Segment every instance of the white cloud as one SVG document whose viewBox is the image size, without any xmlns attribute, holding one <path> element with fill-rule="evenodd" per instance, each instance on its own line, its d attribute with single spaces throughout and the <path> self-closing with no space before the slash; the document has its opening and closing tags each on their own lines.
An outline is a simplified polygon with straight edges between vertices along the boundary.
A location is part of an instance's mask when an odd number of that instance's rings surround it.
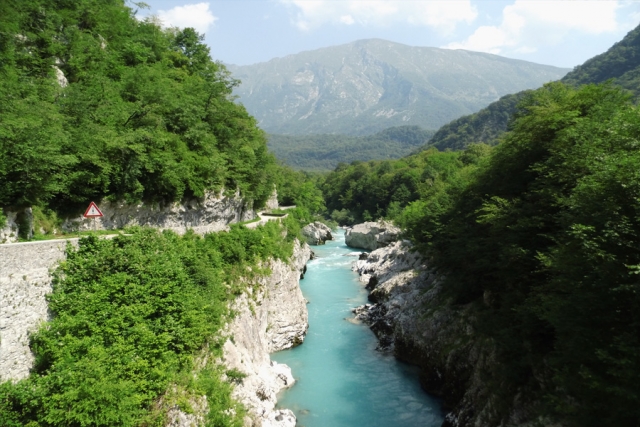
<svg viewBox="0 0 640 427">
<path fill-rule="evenodd" d="M 345 15 L 340 17 L 340 22 L 345 24 L 347 25 L 351 25 L 355 23 L 355 21 L 351 15 Z"/>
<path fill-rule="evenodd" d="M 570 32 L 575 32 L 594 35 L 619 31 L 621 26 L 617 19 L 617 11 L 621 6 L 619 1 L 592 1 L 574 0 L 550 1 L 516 0 L 514 4 L 504 7 L 501 24 L 497 26 L 481 26 L 470 36 L 464 41 L 451 43 L 445 48 L 474 50 L 498 54 L 503 54 L 507 52 L 526 53 L 535 52 L 540 46 L 557 44 Z"/>
<path fill-rule="evenodd" d="M 329 23 L 351 25 L 355 23 L 365 26 L 384 26 L 396 23 L 406 23 L 418 26 L 427 26 L 444 33 L 451 33 L 459 23 L 471 23 L 477 18 L 477 9 L 471 5 L 471 0 L 414 0 L 410 1 L 396 0 L 280 0 L 280 2 L 291 7 L 295 10 L 294 24 L 301 30 L 309 30 Z"/>
<path fill-rule="evenodd" d="M 206 2 L 194 4 L 187 4 L 183 6 L 178 6 L 168 10 L 159 10 L 157 15 L 164 27 L 177 27 L 181 28 L 192 27 L 199 33 L 204 34 L 217 19 L 209 9 L 210 4 Z"/>
</svg>

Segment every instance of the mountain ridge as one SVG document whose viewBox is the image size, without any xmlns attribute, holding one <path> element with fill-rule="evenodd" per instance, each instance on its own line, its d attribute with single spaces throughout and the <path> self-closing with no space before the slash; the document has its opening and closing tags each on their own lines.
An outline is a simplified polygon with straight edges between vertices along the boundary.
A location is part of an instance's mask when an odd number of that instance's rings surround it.
<svg viewBox="0 0 640 427">
<path fill-rule="evenodd" d="M 502 96 L 515 91 L 541 86 L 545 81 L 556 80 L 570 70 L 477 52 L 405 45 L 380 39 L 365 39 L 341 45 L 306 51 L 247 66 L 228 65 L 229 69 L 242 83 L 233 92 L 267 132 L 282 134 L 342 133 L 353 135 L 371 134 L 389 127 L 405 125 L 418 125 L 427 129 L 435 129 L 457 117 L 476 111 Z"/>
</svg>

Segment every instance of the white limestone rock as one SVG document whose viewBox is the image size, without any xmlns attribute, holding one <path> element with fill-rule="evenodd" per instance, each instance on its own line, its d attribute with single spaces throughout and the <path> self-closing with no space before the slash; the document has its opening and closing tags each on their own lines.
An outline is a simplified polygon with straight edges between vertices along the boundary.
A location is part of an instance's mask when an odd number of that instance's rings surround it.
<svg viewBox="0 0 640 427">
<path fill-rule="evenodd" d="M 4 211 L 4 215 L 6 219 L 4 226 L 0 230 L 0 244 L 7 243 L 13 243 L 18 241 L 18 237 L 19 227 L 17 221 L 17 212 L 9 211 Z"/>
<path fill-rule="evenodd" d="M 363 249 L 372 251 L 390 244 L 398 240 L 401 230 L 390 223 L 383 221 L 377 222 L 367 222 L 356 225 L 346 230 L 345 235 L 345 244 L 350 247 Z"/>
<path fill-rule="evenodd" d="M 104 216 L 95 220 L 95 228 L 102 230 L 118 229 L 128 226 L 148 226 L 163 229 L 169 229 L 181 234 L 185 233 L 188 229 L 192 229 L 199 234 L 221 231 L 227 229 L 229 224 L 254 219 L 255 215 L 251 205 L 247 203 L 237 194 L 233 196 L 225 195 L 222 191 L 218 194 L 210 192 L 202 199 L 193 199 L 178 203 L 173 203 L 163 206 L 148 203 L 130 204 L 122 202 L 112 202 L 105 200 L 98 204 L 100 209 Z M 80 216 L 75 218 L 67 219 L 62 226 L 64 231 L 83 230 L 94 230 L 94 221 Z"/>
<path fill-rule="evenodd" d="M 165 427 L 196 427 L 203 426 L 205 423 L 206 414 L 208 413 L 209 409 L 207 397 L 203 395 L 196 398 L 192 397 L 189 401 L 192 411 L 191 413 L 184 413 L 176 404 L 167 411 L 167 419 Z"/>
<path fill-rule="evenodd" d="M 51 66 L 54 68 L 56 75 L 56 80 L 58 84 L 61 88 L 66 88 L 64 87 L 68 86 L 68 81 L 62 70 L 56 65 Z"/>
<path fill-rule="evenodd" d="M 249 288 L 246 293 L 237 298 L 232 308 L 236 315 L 226 329 L 228 338 L 223 347 L 223 362 L 228 369 L 235 369 L 247 375 L 235 388 L 233 396 L 248 408 L 251 418 L 244 421 L 246 426 L 279 427 L 295 427 L 295 416 L 291 411 L 275 408 L 277 401 L 277 394 L 281 389 L 292 386 L 295 381 L 288 366 L 270 360 L 269 353 L 292 347 L 301 343 L 305 336 L 308 326 L 308 318 L 305 300 L 299 287 L 299 279 L 311 254 L 310 246 L 296 242 L 292 258 L 288 264 L 278 260 L 270 261 L 271 274 L 259 280 L 258 284 Z"/>
<path fill-rule="evenodd" d="M 39 324 L 49 319 L 48 306 L 45 296 L 52 291 L 51 280 L 51 273 L 65 257 L 65 249 L 68 241 L 75 247 L 79 239 L 68 239 L 0 245 L 0 381 L 12 380 L 16 381 L 27 377 L 34 361 L 34 357 L 29 346 L 29 334 L 37 329 Z"/>
<path fill-rule="evenodd" d="M 307 241 L 310 245 L 323 245 L 328 240 L 333 240 L 332 232 L 331 228 L 320 222 L 316 221 L 316 222 L 311 223 L 302 228 L 301 233 L 306 237 Z"/>
<path fill-rule="evenodd" d="M 273 191 L 271 195 L 265 204 L 265 209 L 270 210 L 274 210 L 279 208 L 279 206 L 277 190 L 274 184 L 274 188 Z"/>
</svg>

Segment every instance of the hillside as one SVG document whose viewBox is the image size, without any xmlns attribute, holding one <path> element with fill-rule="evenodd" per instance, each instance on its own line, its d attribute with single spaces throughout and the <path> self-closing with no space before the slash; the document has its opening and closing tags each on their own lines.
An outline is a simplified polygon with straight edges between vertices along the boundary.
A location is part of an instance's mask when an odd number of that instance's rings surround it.
<svg viewBox="0 0 640 427">
<path fill-rule="evenodd" d="M 373 135 L 363 136 L 335 135 L 330 134 L 314 135 L 282 135 L 272 134 L 268 135 L 268 146 L 279 160 L 296 169 L 321 171 L 332 170 L 341 162 L 350 163 L 357 160 L 362 161 L 392 159 L 406 156 L 425 145 L 433 135 L 433 131 L 427 131 L 416 126 L 400 126 L 386 129 Z"/>
<path fill-rule="evenodd" d="M 0 2 L 0 178 L 0 207 L 16 210 L 36 205 L 77 212 L 90 201 L 105 198 L 135 202 L 142 200 L 165 203 L 193 196 L 202 197 L 206 190 L 239 189 L 244 197 L 261 205 L 272 191 L 274 159 L 268 152 L 264 135 L 244 108 L 230 100 L 234 82 L 223 65 L 212 60 L 202 37 L 191 28 L 163 30 L 151 21 L 138 21 L 123 1 L 94 2 L 87 0 L 61 3 L 43 0 Z"/>
<path fill-rule="evenodd" d="M 317 134 L 338 133 L 356 135 L 370 134 L 392 126 L 417 125 L 427 129 L 436 129 L 453 119 L 476 111 L 503 95 L 541 86 L 543 83 L 561 78 L 568 70 L 476 52 L 409 46 L 378 39 L 370 39 L 296 54 L 249 66 L 227 66 L 242 83 L 234 91 L 239 100 L 258 121 L 261 128 L 272 134 Z"/>
<path fill-rule="evenodd" d="M 589 60 L 577 67 L 559 81 L 574 86 L 591 83 L 600 83 L 610 80 L 615 84 L 627 90 L 636 98 L 640 95 L 640 26 L 627 34 L 624 39 L 614 45 L 604 53 Z M 499 138 L 507 129 L 507 124 L 514 113 L 518 101 L 524 97 L 526 92 L 520 92 L 502 98 L 476 113 L 459 118 L 441 127 L 434 135 L 430 144 L 442 150 L 447 149 L 461 149 L 472 143 L 484 142 L 493 145 L 497 143 Z"/>
</svg>

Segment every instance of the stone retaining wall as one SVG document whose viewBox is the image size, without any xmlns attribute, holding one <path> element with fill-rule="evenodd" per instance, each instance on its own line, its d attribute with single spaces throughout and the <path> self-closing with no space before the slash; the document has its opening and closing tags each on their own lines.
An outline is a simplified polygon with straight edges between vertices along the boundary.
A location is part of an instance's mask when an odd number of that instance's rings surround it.
<svg viewBox="0 0 640 427">
<path fill-rule="evenodd" d="M 48 308 L 45 295 L 51 292 L 51 273 L 65 257 L 65 250 L 67 243 L 77 246 L 79 239 L 75 239 L 43 241 L 0 245 L 0 381 L 17 380 L 27 377 L 33 362 L 33 356 L 29 348 L 29 332 L 35 329 L 42 322 L 48 320 Z"/>
</svg>

